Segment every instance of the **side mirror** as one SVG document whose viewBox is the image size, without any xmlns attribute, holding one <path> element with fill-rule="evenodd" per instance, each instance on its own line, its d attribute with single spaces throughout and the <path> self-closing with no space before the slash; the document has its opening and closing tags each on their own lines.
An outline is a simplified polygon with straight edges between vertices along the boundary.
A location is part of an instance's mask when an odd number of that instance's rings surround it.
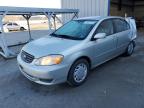
<svg viewBox="0 0 144 108">
<path fill-rule="evenodd" d="M 106 33 L 99 33 L 94 36 L 94 40 L 101 39 L 105 38 L 106 37 Z"/>
</svg>

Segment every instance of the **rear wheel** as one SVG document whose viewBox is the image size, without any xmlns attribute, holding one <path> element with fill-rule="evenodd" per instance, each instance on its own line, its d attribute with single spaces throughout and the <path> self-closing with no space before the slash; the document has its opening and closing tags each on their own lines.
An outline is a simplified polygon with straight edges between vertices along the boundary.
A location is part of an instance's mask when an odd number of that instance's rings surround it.
<svg viewBox="0 0 144 108">
<path fill-rule="evenodd" d="M 84 59 L 79 59 L 81 60 L 76 61 L 72 66 L 69 72 L 68 79 L 67 79 L 69 84 L 72 86 L 79 86 L 84 83 L 87 78 L 89 71 L 90 68 L 89 65 L 88 61 Z"/>
<path fill-rule="evenodd" d="M 127 56 L 131 56 L 133 54 L 135 46 L 135 43 L 133 41 L 131 42 L 130 43 L 128 46 L 124 55 Z"/>
<path fill-rule="evenodd" d="M 22 27 L 21 26 L 20 31 L 24 31 L 25 29 L 26 28 Z"/>
</svg>

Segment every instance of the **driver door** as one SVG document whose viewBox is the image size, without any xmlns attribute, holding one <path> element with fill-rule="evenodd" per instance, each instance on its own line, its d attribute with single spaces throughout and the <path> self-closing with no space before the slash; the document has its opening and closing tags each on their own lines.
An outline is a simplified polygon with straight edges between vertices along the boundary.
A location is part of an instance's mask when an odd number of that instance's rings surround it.
<svg viewBox="0 0 144 108">
<path fill-rule="evenodd" d="M 94 36 L 99 33 L 106 33 L 106 37 L 102 39 L 98 39 L 93 42 L 94 44 L 94 59 L 95 57 L 94 61 L 95 65 L 98 65 L 105 62 L 106 61 L 112 58 L 116 55 L 116 44 L 117 38 L 115 34 L 114 35 L 114 30 L 112 20 L 108 19 L 110 20 L 105 20 L 99 25 L 94 34 Z"/>
</svg>

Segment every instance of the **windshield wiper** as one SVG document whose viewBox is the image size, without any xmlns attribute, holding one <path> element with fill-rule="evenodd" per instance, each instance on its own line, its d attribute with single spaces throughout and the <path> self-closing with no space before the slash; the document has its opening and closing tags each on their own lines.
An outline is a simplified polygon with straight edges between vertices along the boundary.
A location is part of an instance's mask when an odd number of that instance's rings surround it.
<svg viewBox="0 0 144 108">
<path fill-rule="evenodd" d="M 66 35 L 59 35 L 60 38 L 63 38 L 70 39 L 70 36 Z"/>
<path fill-rule="evenodd" d="M 53 33 L 54 34 L 50 34 L 53 36 L 59 38 L 69 39 L 76 40 L 83 40 L 80 38 L 67 35 L 60 35 Z"/>
<path fill-rule="evenodd" d="M 51 35 L 58 38 L 66 38 L 68 36 L 64 35 L 60 35 L 53 33 Z"/>
<path fill-rule="evenodd" d="M 82 40 L 82 39 L 77 37 L 66 35 L 57 35 L 61 38 L 74 40 Z"/>
<path fill-rule="evenodd" d="M 50 35 L 57 37 L 55 36 L 59 36 L 57 34 L 54 33 L 50 34 Z"/>
</svg>

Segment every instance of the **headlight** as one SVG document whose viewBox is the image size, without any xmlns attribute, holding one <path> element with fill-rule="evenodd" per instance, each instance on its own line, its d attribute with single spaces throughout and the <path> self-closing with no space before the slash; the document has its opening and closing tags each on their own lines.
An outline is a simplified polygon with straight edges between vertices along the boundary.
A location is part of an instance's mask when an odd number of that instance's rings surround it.
<svg viewBox="0 0 144 108">
<path fill-rule="evenodd" d="M 53 65 L 60 64 L 62 62 L 63 58 L 63 56 L 61 55 L 48 55 L 50 56 L 43 57 L 36 60 L 35 65 L 44 66 Z"/>
</svg>

